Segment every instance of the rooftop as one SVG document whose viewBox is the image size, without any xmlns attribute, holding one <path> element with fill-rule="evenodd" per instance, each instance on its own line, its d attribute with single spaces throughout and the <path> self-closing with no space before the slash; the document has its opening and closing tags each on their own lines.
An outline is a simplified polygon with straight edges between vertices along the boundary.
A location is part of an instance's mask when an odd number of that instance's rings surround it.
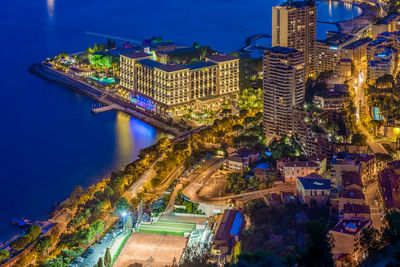
<svg viewBox="0 0 400 267">
<path fill-rule="evenodd" d="M 284 167 L 306 167 L 315 168 L 319 166 L 315 163 L 311 161 L 291 161 L 284 163 Z"/>
<path fill-rule="evenodd" d="M 398 197 L 399 193 L 400 179 L 400 175 L 396 172 L 399 168 L 398 169 L 399 160 L 388 164 L 389 167 L 380 172 L 378 176 L 379 184 L 382 192 L 384 204 L 387 209 L 396 208 L 400 208 L 400 203 Z"/>
<path fill-rule="evenodd" d="M 134 59 L 143 58 L 151 56 L 150 54 L 140 51 L 133 51 L 129 52 L 121 53 L 121 55 L 129 58 Z"/>
<path fill-rule="evenodd" d="M 234 60 L 238 59 L 237 57 L 225 54 L 219 54 L 215 55 L 207 56 L 206 58 L 210 60 L 218 62 L 222 62 Z"/>
<path fill-rule="evenodd" d="M 209 62 L 201 62 L 188 65 L 184 65 L 188 68 L 192 70 L 197 69 L 205 68 L 213 66 L 217 65 L 216 64 L 212 62 L 208 61 Z"/>
<path fill-rule="evenodd" d="M 349 97 L 349 94 L 347 92 L 332 90 L 328 90 L 330 91 L 323 91 L 317 92 L 313 95 L 316 96 L 329 99 L 330 98 L 340 98 Z"/>
<path fill-rule="evenodd" d="M 314 155 L 310 157 L 309 160 L 315 162 L 321 162 L 327 158 L 326 156 L 322 155 Z"/>
<path fill-rule="evenodd" d="M 343 219 L 338 222 L 338 224 L 334 226 L 331 230 L 331 231 L 343 233 L 353 235 L 360 233 L 363 229 L 371 224 L 371 220 L 367 219 L 367 220 L 344 219 Z"/>
<path fill-rule="evenodd" d="M 370 206 L 366 205 L 355 204 L 351 203 L 346 203 L 348 204 L 344 204 L 343 209 L 343 213 L 347 213 L 358 214 L 370 214 Z"/>
<path fill-rule="evenodd" d="M 358 154 L 349 153 L 343 152 L 339 152 L 341 153 L 337 153 L 337 155 L 333 156 L 331 164 L 333 165 L 336 164 L 353 164 L 357 165 L 361 162 L 365 162 L 363 163 L 369 162 L 369 161 L 374 159 L 375 157 L 374 155 Z"/>
<path fill-rule="evenodd" d="M 316 189 L 323 190 L 329 190 L 331 187 L 331 181 L 328 179 L 319 178 L 307 177 L 298 177 L 298 181 L 303 185 L 304 189 L 309 190 L 318 190 Z"/>
<path fill-rule="evenodd" d="M 149 59 L 141 59 L 136 62 L 142 65 L 150 68 L 153 69 L 156 67 L 158 67 L 162 65 L 163 65 L 163 64 L 153 60 Z"/>
<path fill-rule="evenodd" d="M 382 38 L 389 37 L 387 38 L 396 37 L 400 37 L 400 31 L 389 32 L 388 31 L 378 34 L 377 38 L 378 37 L 384 37 Z"/>
<path fill-rule="evenodd" d="M 320 40 L 319 42 L 334 49 L 334 48 L 338 48 L 339 46 L 344 44 L 348 42 L 354 38 L 354 36 L 349 35 L 341 33 L 337 33 L 333 35 L 324 40 Z"/>
<path fill-rule="evenodd" d="M 369 47 L 376 46 L 389 41 L 389 39 L 383 37 L 379 37 L 381 38 L 378 38 L 372 41 L 368 44 Z"/>
<path fill-rule="evenodd" d="M 359 199 L 365 199 L 365 197 L 363 193 L 357 190 L 344 190 L 339 193 L 339 198 Z"/>
<path fill-rule="evenodd" d="M 235 210 L 225 210 L 223 217 L 218 228 L 217 232 L 215 236 L 215 240 L 226 241 L 230 239 L 231 235 L 238 235 L 240 231 L 241 227 L 243 223 L 243 219 L 241 218 L 241 214 L 239 211 Z M 239 215 L 240 219 L 238 217 Z"/>
<path fill-rule="evenodd" d="M 364 38 L 363 38 L 355 41 L 343 47 L 343 49 L 349 50 L 353 50 L 359 47 L 372 41 L 372 39 L 368 37 Z"/>
<path fill-rule="evenodd" d="M 189 68 L 186 67 L 178 64 L 172 63 L 168 64 L 160 64 L 162 65 L 155 67 L 158 69 L 162 70 L 166 72 L 172 72 L 184 70 Z"/>
<path fill-rule="evenodd" d="M 312 1 L 287 1 L 279 5 L 283 7 L 288 7 L 303 8 L 311 6 L 315 6 L 315 3 Z"/>
<path fill-rule="evenodd" d="M 285 55 L 293 53 L 295 53 L 299 52 L 295 49 L 290 48 L 286 47 L 277 46 L 273 47 L 265 50 L 272 52 L 272 53 L 285 54 Z"/>
<path fill-rule="evenodd" d="M 350 171 L 351 172 L 343 172 L 342 175 L 342 179 L 343 187 L 346 187 L 352 185 L 357 185 L 361 187 L 363 186 L 362 182 L 361 177 L 358 173 Z"/>
</svg>

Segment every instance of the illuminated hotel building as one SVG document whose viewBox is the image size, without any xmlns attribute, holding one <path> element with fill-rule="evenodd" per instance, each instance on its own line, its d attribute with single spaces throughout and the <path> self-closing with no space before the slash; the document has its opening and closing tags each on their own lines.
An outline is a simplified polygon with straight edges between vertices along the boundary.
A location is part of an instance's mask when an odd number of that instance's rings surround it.
<svg viewBox="0 0 400 267">
<path fill-rule="evenodd" d="M 306 65 L 306 75 L 308 76 L 315 77 L 316 73 L 315 67 L 316 45 L 316 4 L 312 1 L 287 1 L 286 3 L 272 8 L 272 47 L 277 46 L 293 48 L 303 53 L 304 60 Z"/>
<path fill-rule="evenodd" d="M 304 102 L 305 94 L 305 65 L 303 59 L 302 53 L 294 49 L 283 47 L 273 47 L 265 51 L 264 62 L 264 87 L 263 91 L 264 95 L 264 122 L 264 130 L 267 140 L 285 135 L 292 132 L 293 126 L 293 115 L 292 110 L 297 106 Z"/>
<path fill-rule="evenodd" d="M 218 107 L 225 96 L 238 93 L 239 89 L 239 59 L 229 55 L 219 54 L 206 57 L 206 61 L 189 65 L 169 64 L 164 64 L 151 59 L 151 55 L 138 51 L 121 54 L 120 63 L 120 82 L 121 88 L 118 93 L 126 99 L 130 100 L 141 106 L 144 99 L 146 108 L 152 109 L 163 114 L 174 115 L 180 115 L 187 109 L 197 110 L 214 109 Z"/>
</svg>

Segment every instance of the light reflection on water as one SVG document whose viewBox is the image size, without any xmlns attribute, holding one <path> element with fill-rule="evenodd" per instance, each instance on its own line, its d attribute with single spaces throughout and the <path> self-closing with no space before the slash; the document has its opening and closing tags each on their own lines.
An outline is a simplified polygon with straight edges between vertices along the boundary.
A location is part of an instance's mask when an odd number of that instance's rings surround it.
<svg viewBox="0 0 400 267">
<path fill-rule="evenodd" d="M 115 158 L 121 159 L 130 158 L 132 154 L 132 150 L 134 139 L 132 133 L 131 125 L 130 122 L 131 118 L 130 116 L 126 114 L 121 112 L 117 112 L 116 117 L 116 122 L 115 126 L 116 132 L 116 153 Z"/>
<path fill-rule="evenodd" d="M 52 20 L 54 16 L 54 8 L 55 0 L 47 0 L 47 6 L 48 16 L 50 20 Z"/>
</svg>

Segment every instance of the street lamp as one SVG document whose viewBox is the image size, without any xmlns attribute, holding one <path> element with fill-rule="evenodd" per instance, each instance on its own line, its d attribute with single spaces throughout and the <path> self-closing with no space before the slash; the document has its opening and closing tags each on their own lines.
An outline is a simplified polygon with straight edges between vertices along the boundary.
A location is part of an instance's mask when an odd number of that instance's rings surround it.
<svg viewBox="0 0 400 267">
<path fill-rule="evenodd" d="M 125 211 L 121 213 L 121 218 L 123 218 L 123 232 L 125 232 L 125 226 L 126 224 L 127 212 Z"/>
</svg>

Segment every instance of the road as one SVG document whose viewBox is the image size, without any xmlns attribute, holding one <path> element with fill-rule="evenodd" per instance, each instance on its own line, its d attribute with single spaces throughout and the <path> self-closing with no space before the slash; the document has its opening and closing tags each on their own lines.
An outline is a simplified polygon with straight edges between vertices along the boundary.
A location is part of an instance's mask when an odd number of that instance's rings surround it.
<svg viewBox="0 0 400 267">
<path fill-rule="evenodd" d="M 380 229 L 383 225 L 381 218 L 382 213 L 380 212 L 380 208 L 376 201 L 378 198 L 379 191 L 378 186 L 378 181 L 376 181 L 368 185 L 365 191 L 365 195 L 367 204 L 368 205 L 370 206 L 371 216 L 372 222 L 373 220 L 373 225 L 376 229 Z"/>
<path fill-rule="evenodd" d="M 385 148 L 380 143 L 375 141 L 368 131 L 364 126 L 361 121 L 360 117 L 361 109 L 365 110 L 367 107 L 365 99 L 364 86 L 365 85 L 364 80 L 365 80 L 363 76 L 362 72 L 361 72 L 355 85 L 355 91 L 354 104 L 357 110 L 356 119 L 357 117 L 357 126 L 361 133 L 367 136 L 367 144 L 373 152 L 374 153 L 380 153 L 387 154 L 387 152 Z"/>
<path fill-rule="evenodd" d="M 359 119 L 358 119 L 357 123 L 358 127 L 362 134 L 366 135 L 367 137 L 367 144 L 373 152 L 374 153 L 378 153 L 387 154 L 387 153 L 386 149 L 382 146 L 382 144 L 378 142 L 372 137 L 364 126 Z"/>
<path fill-rule="evenodd" d="M 203 198 L 198 195 L 198 193 L 203 186 L 204 182 L 223 164 L 224 160 L 223 158 L 217 158 L 213 157 L 206 161 L 200 171 L 200 174 L 197 175 L 183 191 L 183 194 L 187 197 L 192 201 L 198 203 L 219 205 L 224 204 L 231 200 L 235 200 L 247 202 L 248 201 L 261 198 L 266 194 L 271 193 L 279 193 L 283 191 L 290 191 L 295 192 L 296 188 L 296 184 L 292 183 L 287 183 L 271 188 L 235 195 L 231 195 L 222 197 L 210 198 Z"/>
<path fill-rule="evenodd" d="M 136 182 L 132 185 L 130 189 L 125 192 L 123 196 L 127 199 L 129 200 L 137 196 L 137 192 L 138 193 L 140 189 L 142 189 L 144 185 L 156 176 L 156 173 L 154 169 L 155 164 L 159 161 L 163 160 L 164 158 L 164 156 L 162 156 L 162 157 L 152 164 Z"/>
<path fill-rule="evenodd" d="M 204 200 L 198 196 L 198 192 L 203 186 L 204 180 L 205 180 L 211 176 L 217 169 L 221 167 L 225 159 L 224 158 L 216 157 L 211 157 L 210 159 L 206 160 L 202 166 L 195 173 L 191 175 L 193 177 L 189 177 L 190 181 L 190 183 L 182 192 L 184 196 L 188 197 L 191 201 L 196 202 L 201 202 Z"/>
</svg>

